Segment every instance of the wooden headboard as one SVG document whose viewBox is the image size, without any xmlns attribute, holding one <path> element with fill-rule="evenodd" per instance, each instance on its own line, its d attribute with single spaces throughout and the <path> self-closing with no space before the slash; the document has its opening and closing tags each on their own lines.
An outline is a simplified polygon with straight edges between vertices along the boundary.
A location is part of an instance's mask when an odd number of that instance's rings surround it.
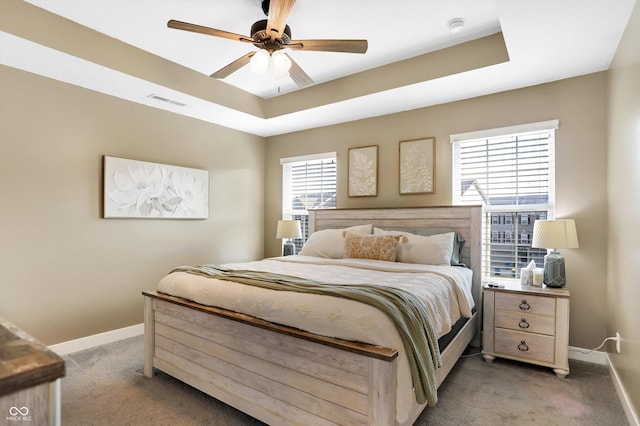
<svg viewBox="0 0 640 426">
<path fill-rule="evenodd" d="M 309 232 L 325 229 L 332 229 L 371 223 L 375 227 L 387 229 L 413 231 L 423 228 L 449 228 L 460 233 L 466 241 L 463 247 L 461 260 L 473 270 L 473 296 L 478 310 L 481 305 L 481 206 L 443 206 L 439 207 L 390 208 L 352 209 L 326 209 L 309 211 Z"/>
</svg>

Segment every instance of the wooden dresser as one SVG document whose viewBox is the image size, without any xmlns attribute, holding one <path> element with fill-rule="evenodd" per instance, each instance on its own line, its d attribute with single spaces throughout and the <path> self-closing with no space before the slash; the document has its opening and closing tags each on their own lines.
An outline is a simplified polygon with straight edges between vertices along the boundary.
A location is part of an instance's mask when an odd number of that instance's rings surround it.
<svg viewBox="0 0 640 426">
<path fill-rule="evenodd" d="M 60 423 L 59 384 L 59 379 L 65 375 L 65 360 L 50 350 L 44 345 L 4 319 L 0 318 L 0 419 L 6 419 L 6 424 L 56 425 Z"/>
<path fill-rule="evenodd" d="M 568 355 L 569 315 L 569 291 L 565 288 L 536 287 L 506 282 L 502 288 L 483 286 L 483 357 L 489 363 L 496 357 L 500 357 L 551 367 L 558 377 L 564 378 L 569 374 Z"/>
</svg>

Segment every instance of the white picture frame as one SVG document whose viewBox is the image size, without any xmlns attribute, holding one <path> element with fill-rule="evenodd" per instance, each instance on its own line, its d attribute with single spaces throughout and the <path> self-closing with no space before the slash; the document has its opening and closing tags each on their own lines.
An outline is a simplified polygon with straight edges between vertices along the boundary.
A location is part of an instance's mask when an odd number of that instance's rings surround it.
<svg viewBox="0 0 640 426">
<path fill-rule="evenodd" d="M 207 219 L 209 215 L 209 171 L 108 156 L 103 156 L 103 218 L 199 219 Z"/>
</svg>

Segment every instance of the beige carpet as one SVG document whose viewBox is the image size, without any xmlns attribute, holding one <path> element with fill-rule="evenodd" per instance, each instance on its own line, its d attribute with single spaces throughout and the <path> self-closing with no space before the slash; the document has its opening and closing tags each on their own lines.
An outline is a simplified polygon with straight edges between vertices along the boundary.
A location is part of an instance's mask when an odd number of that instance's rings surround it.
<svg viewBox="0 0 640 426">
<path fill-rule="evenodd" d="M 426 409 L 415 425 L 579 425 L 612 426 L 628 424 L 606 367 L 575 361 L 570 363 L 571 373 L 565 380 L 558 379 L 550 369 L 497 359 L 493 364 L 486 364 L 479 355 L 461 359 L 439 390 L 439 404 L 435 407 Z M 152 380 L 142 376 L 143 337 L 136 337 L 67 356 L 67 375 L 62 382 L 62 422 L 63 426 L 82 425 L 261 425 L 261 423 L 162 373 L 157 373 Z"/>
</svg>

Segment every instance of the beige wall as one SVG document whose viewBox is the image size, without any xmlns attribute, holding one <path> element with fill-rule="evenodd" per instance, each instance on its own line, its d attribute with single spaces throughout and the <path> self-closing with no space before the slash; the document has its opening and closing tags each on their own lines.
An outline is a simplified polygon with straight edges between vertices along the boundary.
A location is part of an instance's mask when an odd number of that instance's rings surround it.
<svg viewBox="0 0 640 426">
<path fill-rule="evenodd" d="M 637 3 L 634 11 L 609 73 L 608 195 L 609 215 L 608 229 L 609 237 L 607 291 L 609 312 L 608 335 L 614 335 L 617 331 L 622 335 L 620 355 L 610 349 L 610 359 L 620 377 L 634 407 L 636 417 L 640 414 L 640 328 L 638 324 L 638 305 L 640 301 L 640 264 L 638 259 L 640 236 L 640 7 Z"/>
<path fill-rule="evenodd" d="M 567 261 L 568 287 L 571 293 L 570 345 L 587 348 L 596 347 L 607 333 L 607 309 L 605 304 L 606 250 L 606 72 L 543 85 L 381 117 L 269 138 L 266 154 L 265 233 L 265 255 L 272 256 L 280 254 L 280 242 L 274 238 L 276 223 L 281 214 L 281 173 L 279 158 L 318 152 L 336 151 L 338 156 L 338 208 L 443 205 L 451 203 L 451 155 L 450 134 L 555 119 L 561 120 L 556 136 L 557 217 L 575 217 L 579 233 L 580 249 L 563 251 Z M 436 193 L 431 195 L 398 195 L 398 141 L 423 136 L 436 136 Z M 346 160 L 348 147 L 379 144 L 379 185 L 377 197 L 348 198 L 346 194 Z"/>
<path fill-rule="evenodd" d="M 611 71 L 469 100 L 275 137 L 264 139 L 129 102 L 0 66 L 0 316 L 6 317 L 49 345 L 142 322 L 141 290 L 153 288 L 159 278 L 176 264 L 237 261 L 280 254 L 280 241 L 275 239 L 275 224 L 281 213 L 281 157 L 331 151 L 338 152 L 338 207 L 376 207 L 440 205 L 451 203 L 451 134 L 559 118 L 557 137 L 557 216 L 576 218 L 581 248 L 566 251 L 571 305 L 571 346 L 596 347 L 603 338 L 618 331 L 622 334 L 622 355 L 610 354 L 633 401 L 640 401 L 640 335 L 634 318 L 640 290 L 635 278 L 640 272 L 635 256 L 640 235 L 640 173 L 638 167 L 640 156 L 640 59 L 640 13 L 637 6 Z M 208 220 L 188 221 L 148 220 L 106 220 L 100 218 L 101 155 L 110 155 L 211 170 L 211 215 Z M 437 142 L 436 194 L 429 195 L 398 195 L 398 140 L 435 135 Z M 345 193 L 347 148 L 372 144 L 380 145 L 379 197 L 349 199 Z M 163 63 L 145 68 L 146 72 L 168 65 Z"/>
<path fill-rule="evenodd" d="M 255 259 L 263 256 L 263 213 L 264 139 L 108 96 L 5 67 L 0 68 L 0 239 L 0 316 L 7 318 L 48 345 L 140 323 L 143 319 L 142 290 L 155 288 L 158 280 L 173 267 L 187 263 L 220 262 Z M 100 219 L 102 155 L 107 155 L 210 170 L 210 217 L 206 220 Z"/>
</svg>

